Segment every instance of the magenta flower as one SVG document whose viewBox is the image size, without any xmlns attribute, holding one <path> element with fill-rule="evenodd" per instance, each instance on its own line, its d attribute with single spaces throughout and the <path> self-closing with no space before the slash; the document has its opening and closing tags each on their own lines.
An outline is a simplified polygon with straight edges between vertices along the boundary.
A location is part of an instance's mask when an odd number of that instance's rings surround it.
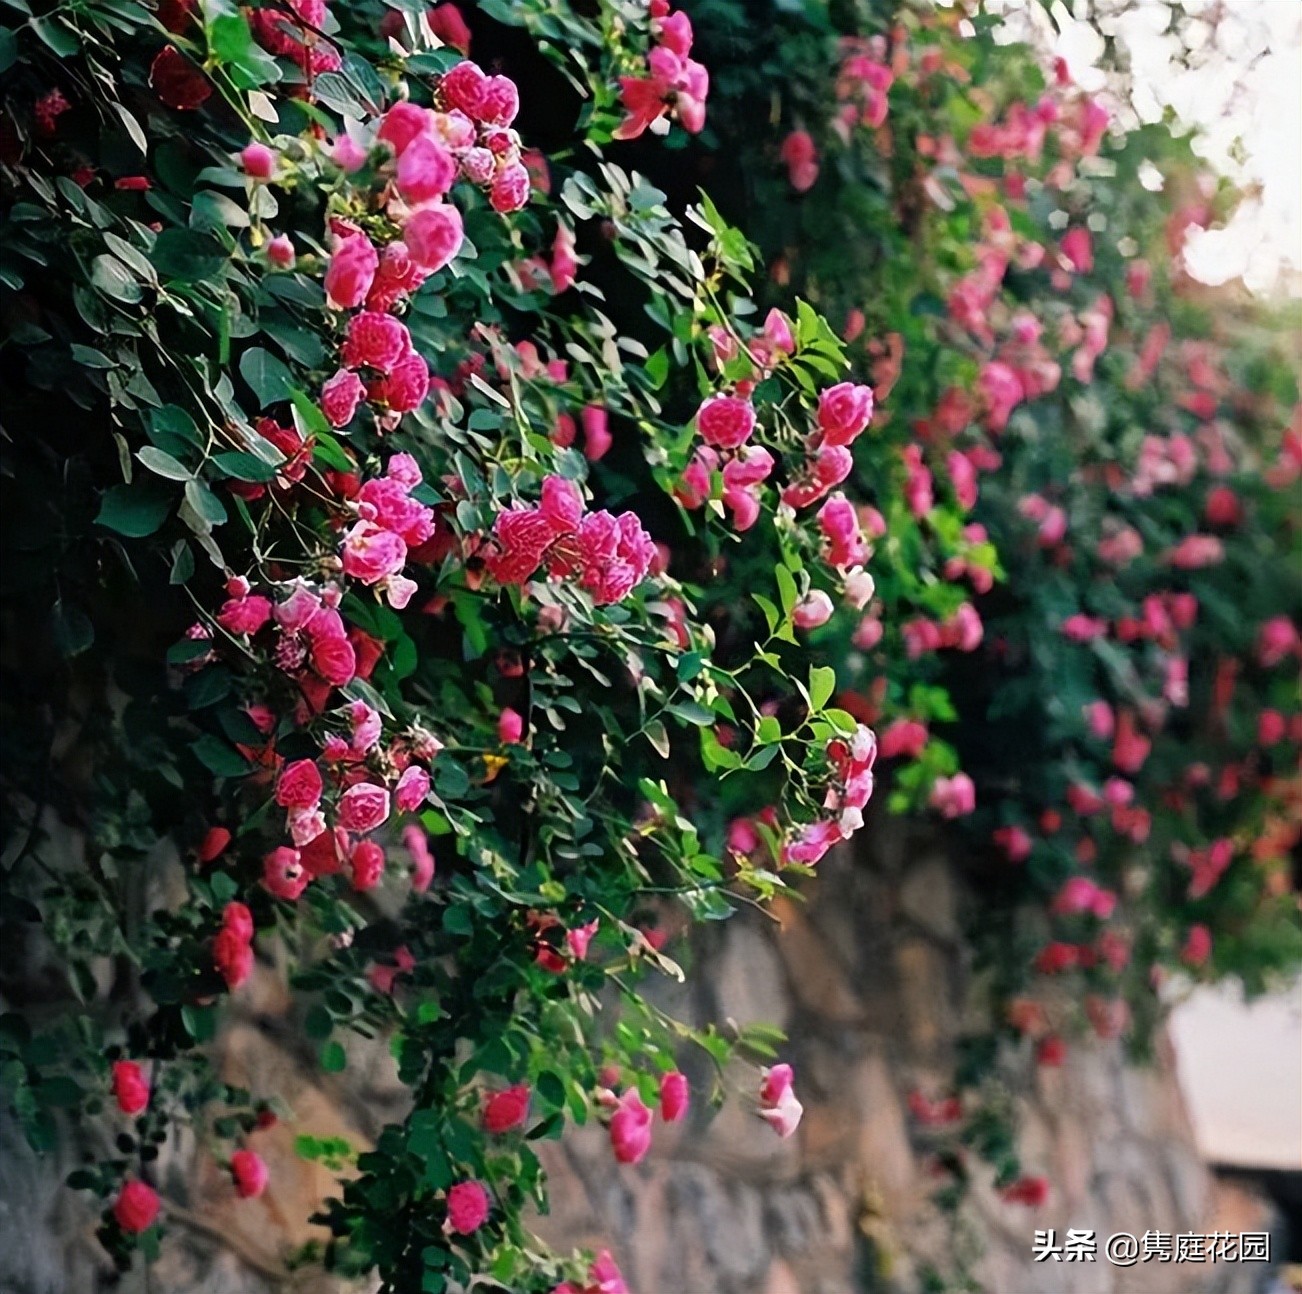
<svg viewBox="0 0 1302 1294">
<path fill-rule="evenodd" d="M 386 788 L 364 781 L 349 787 L 340 798 L 336 818 L 338 826 L 347 831 L 363 834 L 373 830 L 387 820 L 390 810 L 390 796 Z"/>
<path fill-rule="evenodd" d="M 344 238 L 335 250 L 325 275 L 325 286 L 329 302 L 337 308 L 354 308 L 362 304 L 370 288 L 379 264 L 379 253 L 365 234 L 357 233 Z"/>
</svg>

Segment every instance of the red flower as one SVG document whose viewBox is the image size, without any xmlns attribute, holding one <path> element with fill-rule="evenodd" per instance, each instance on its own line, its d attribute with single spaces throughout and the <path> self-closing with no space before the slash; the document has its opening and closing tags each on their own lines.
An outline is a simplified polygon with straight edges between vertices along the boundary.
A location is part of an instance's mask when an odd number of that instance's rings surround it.
<svg viewBox="0 0 1302 1294">
<path fill-rule="evenodd" d="M 448 1228 L 456 1234 L 468 1235 L 479 1229 L 488 1218 L 491 1206 L 489 1193 L 482 1183 L 473 1180 L 456 1184 L 447 1192 Z"/>
<path fill-rule="evenodd" d="M 253 969 L 254 957 L 252 949 L 248 941 L 241 938 L 237 931 L 225 926 L 217 935 L 213 944 L 213 963 L 225 980 L 229 989 L 233 991 L 248 979 Z"/>
<path fill-rule="evenodd" d="M 160 1210 L 160 1201 L 156 1192 L 146 1184 L 136 1179 L 130 1179 L 125 1182 L 112 1210 L 114 1218 L 123 1231 L 132 1234 L 138 1234 L 147 1230 L 154 1224 Z"/>
<path fill-rule="evenodd" d="M 674 1070 L 663 1075 L 660 1087 L 660 1112 L 664 1121 L 670 1123 L 679 1121 L 686 1115 L 690 1100 L 690 1091 L 686 1077 L 681 1072 Z"/>
<path fill-rule="evenodd" d="M 609 1127 L 609 1133 L 613 1152 L 617 1161 L 623 1164 L 637 1164 L 645 1157 L 651 1145 L 651 1111 L 645 1104 L 636 1088 L 630 1088 L 617 1102 Z"/>
<path fill-rule="evenodd" d="M 494 1093 L 486 1100 L 481 1121 L 486 1132 L 499 1135 L 513 1130 L 523 1125 L 527 1117 L 531 1090 L 526 1084 L 519 1084 Z"/>
<path fill-rule="evenodd" d="M 321 773 L 315 761 L 308 759 L 299 759 L 285 766 L 278 777 L 275 795 L 276 803 L 282 807 L 294 809 L 314 809 L 321 799 L 323 788 Z"/>
<path fill-rule="evenodd" d="M 1024 1205 L 1031 1208 L 1041 1208 L 1048 1200 L 1050 1191 L 1049 1184 L 1046 1178 L 1039 1176 L 1022 1177 L 1004 1189 L 1001 1193 L 1006 1202 Z"/>
<path fill-rule="evenodd" d="M 121 1111 L 129 1115 L 136 1115 L 143 1111 L 148 1105 L 150 1097 L 150 1085 L 141 1068 L 137 1063 L 127 1060 L 114 1062 L 112 1069 L 112 1085 L 114 1096 Z"/>
<path fill-rule="evenodd" d="M 452 3 L 440 3 L 426 13 L 431 30 L 438 38 L 464 55 L 469 55 L 471 40 L 471 32 L 457 6 Z"/>
<path fill-rule="evenodd" d="M 173 45 L 167 45 L 156 56 L 150 68 L 149 83 L 167 106 L 180 110 L 192 110 L 203 104 L 212 94 L 213 86 L 201 69 Z"/>
<path fill-rule="evenodd" d="M 696 418 L 698 430 L 706 443 L 717 448 L 733 449 L 743 444 L 753 433 L 756 421 L 755 411 L 750 401 L 729 396 L 717 395 L 706 400 L 699 409 Z"/>
<path fill-rule="evenodd" d="M 207 864 L 216 860 L 228 847 L 232 838 L 229 830 L 221 826 L 214 826 L 209 829 L 205 835 L 197 850 L 198 861 L 202 864 Z"/>
<path fill-rule="evenodd" d="M 259 1155 L 247 1149 L 241 1149 L 231 1156 L 230 1169 L 237 1193 L 242 1198 L 255 1198 L 263 1194 L 268 1184 L 269 1176 L 267 1165 Z"/>
</svg>

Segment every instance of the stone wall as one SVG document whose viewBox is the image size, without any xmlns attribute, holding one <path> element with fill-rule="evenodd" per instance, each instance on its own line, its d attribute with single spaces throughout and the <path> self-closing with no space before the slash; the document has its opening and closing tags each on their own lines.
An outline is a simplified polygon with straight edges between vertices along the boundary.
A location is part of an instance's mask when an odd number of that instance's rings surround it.
<svg viewBox="0 0 1302 1294">
<path fill-rule="evenodd" d="M 1217 1201 L 1196 1156 L 1165 1045 L 1151 1069 L 1127 1067 L 1116 1044 L 1081 1044 L 1061 1070 L 1009 1071 L 1027 1170 L 1047 1174 L 1056 1190 L 1043 1210 L 1005 1204 L 980 1173 L 959 1227 L 933 1205 L 927 1136 L 908 1119 L 904 1096 L 914 1087 L 946 1089 L 967 1004 L 972 968 L 961 925 L 963 896 L 937 837 L 902 824 L 882 822 L 864 854 L 828 857 L 801 905 L 783 902 L 773 922 L 752 913 L 703 931 L 687 984 L 659 986 L 661 1005 L 690 1020 L 770 1021 L 788 1029 L 806 1116 L 797 1136 L 783 1143 L 733 1099 L 717 1115 L 698 1099 L 687 1123 L 658 1131 L 652 1154 L 636 1169 L 616 1166 L 600 1128 L 577 1130 L 550 1153 L 553 1206 L 538 1228 L 557 1245 L 610 1245 L 637 1294 L 920 1294 L 922 1266 L 967 1267 L 990 1294 L 1243 1294 L 1257 1288 L 1240 1272 L 1149 1264 L 1126 1271 L 1106 1264 L 1032 1264 L 1029 1253 L 1035 1228 L 1188 1231 L 1214 1228 Z M 306 1220 L 331 1183 L 327 1170 L 296 1158 L 292 1139 L 301 1132 L 364 1143 L 403 1108 L 403 1095 L 383 1044 L 355 1044 L 343 1075 L 322 1076 L 304 1051 L 275 967 L 263 967 L 235 1004 L 218 1053 L 224 1075 L 256 1092 L 278 1090 L 289 1100 L 297 1121 L 256 1134 L 254 1144 L 270 1164 L 273 1186 L 260 1201 L 236 1202 L 225 1175 L 191 1143 L 171 1144 L 159 1168 L 170 1224 L 163 1257 L 147 1286 L 139 1273 L 112 1288 L 182 1294 L 335 1294 L 344 1288 L 295 1260 L 318 1238 Z M 35 1162 L 11 1128 L 0 1122 L 0 1294 L 91 1294 L 112 1284 L 93 1237 L 94 1221 L 58 1184 L 74 1151 L 57 1162 Z M 752 1071 L 724 1076 L 737 1094 L 754 1088 Z"/>
</svg>

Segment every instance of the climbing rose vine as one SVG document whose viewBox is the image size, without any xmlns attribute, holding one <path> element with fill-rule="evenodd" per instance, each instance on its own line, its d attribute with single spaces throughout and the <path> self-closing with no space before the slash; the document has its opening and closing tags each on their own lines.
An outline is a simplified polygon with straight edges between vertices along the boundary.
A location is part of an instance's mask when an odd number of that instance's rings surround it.
<svg viewBox="0 0 1302 1294">
<path fill-rule="evenodd" d="M 52 1144 L 56 1108 L 113 1125 L 115 1153 L 90 1155 L 68 1183 L 101 1201 L 100 1240 L 122 1267 L 156 1254 L 167 1228 L 171 1130 L 184 1122 L 243 1202 L 278 1190 L 271 1144 L 294 1127 L 294 1110 L 277 1091 L 236 1088 L 212 1070 L 209 1047 L 229 1008 L 283 977 L 324 1072 L 343 1070 L 358 1039 L 386 1039 L 410 1101 L 367 1147 L 298 1136 L 294 1149 L 342 1174 L 316 1219 L 331 1238 L 321 1260 L 344 1275 L 377 1271 L 386 1289 L 453 1290 L 481 1278 L 531 1291 L 624 1290 L 612 1256 L 551 1257 L 526 1234 L 525 1209 L 546 1199 L 535 1143 L 591 1119 L 606 1125 L 616 1162 L 638 1164 L 665 1125 L 732 1094 L 785 1138 L 801 1119 L 796 1080 L 772 1029 L 692 1029 L 649 1007 L 637 985 L 645 974 L 681 975 L 670 951 L 687 918 L 722 918 L 738 897 L 763 902 L 861 827 L 873 787 L 874 733 L 833 701 L 833 671 L 809 666 L 800 638 L 831 615 L 833 594 L 870 597 L 869 550 L 839 485 L 873 416 L 872 389 L 846 380 L 841 343 L 805 303 L 752 323 L 750 248 L 705 200 L 687 210 L 691 237 L 655 188 L 620 164 L 619 141 L 703 129 L 708 83 L 685 12 L 616 2 L 539 34 L 532 87 L 464 55 L 481 41 L 454 14 L 303 3 L 242 9 L 219 3 L 48 15 L 13 33 L 5 118 L 6 282 L 28 323 L 14 332 L 18 482 L 34 483 L 58 455 L 77 463 L 84 494 L 30 491 L 23 532 L 55 510 L 54 690 L 96 672 L 95 786 L 62 769 L 69 795 L 94 805 L 80 872 L 47 863 L 45 802 L 21 775 L 6 787 L 28 839 L 6 882 L 42 925 L 75 994 L 96 1001 L 98 958 L 125 957 L 113 1016 L 71 1010 L 41 1031 L 5 1017 L 6 1090 L 34 1146 Z M 782 555 L 755 597 L 765 625 L 752 640 L 721 642 L 701 612 L 697 552 L 750 537 Z M 527 142 L 549 96 L 568 94 L 578 49 L 586 97 L 572 147 L 551 158 Z M 692 813 L 721 795 L 748 810 L 725 837 Z M 596 1007 L 614 995 L 617 1031 Z"/>
<path fill-rule="evenodd" d="M 121 1267 L 155 1256 L 175 1225 L 169 1175 L 182 1129 L 240 1206 L 278 1191 L 276 1149 L 323 1162 L 340 1186 L 320 1207 L 314 1261 L 394 1290 L 456 1290 L 475 1280 L 535 1294 L 618 1294 L 628 1288 L 612 1254 L 549 1255 L 524 1223 L 546 1194 L 536 1145 L 581 1122 L 601 1124 L 614 1162 L 632 1169 L 671 1126 L 740 1100 L 764 1137 L 796 1136 L 802 1116 L 800 1050 L 764 1026 L 688 1028 L 643 994 L 646 976 L 680 977 L 691 924 L 774 898 L 888 808 L 951 832 L 972 894 L 981 991 L 951 1084 L 910 1094 L 911 1120 L 953 1208 L 984 1158 L 1005 1201 L 1034 1210 L 1054 1197 L 1044 1166 L 1019 1157 L 1000 1073 L 1061 1065 L 1078 1045 L 1146 1045 L 1170 978 L 1237 974 L 1256 987 L 1302 954 L 1291 854 L 1299 838 L 1299 386 L 1268 311 L 1193 283 L 1181 261 L 1185 236 L 1226 217 L 1233 197 L 1163 125 L 1122 130 L 1119 91 L 1083 94 L 1063 67 L 951 7 L 598 3 L 162 3 L 156 11 L 94 0 L 21 14 L 0 39 L 5 531 L 5 629 L 23 661 L 6 664 L 3 909 L 23 948 L 48 961 L 62 1010 L 0 1017 L 0 1088 L 35 1148 L 72 1129 L 84 1160 L 68 1183 L 98 1210 L 101 1242 Z M 210 1059 L 227 1022 L 278 985 L 321 1072 L 387 1048 L 407 1098 L 367 1144 L 302 1135 L 283 1093 L 228 1083 Z"/>
</svg>

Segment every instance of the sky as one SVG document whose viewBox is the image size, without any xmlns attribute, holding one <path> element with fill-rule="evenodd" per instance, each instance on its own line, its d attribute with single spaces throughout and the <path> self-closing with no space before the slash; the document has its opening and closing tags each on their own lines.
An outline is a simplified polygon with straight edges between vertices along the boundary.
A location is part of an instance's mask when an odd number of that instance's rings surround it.
<svg viewBox="0 0 1302 1294">
<path fill-rule="evenodd" d="M 1076 81 L 1086 89 L 1101 89 L 1105 78 L 1097 66 L 1104 44 L 1088 14 L 1109 25 L 1128 51 L 1133 73 L 1133 107 L 1144 120 L 1158 120 L 1169 106 L 1180 121 L 1201 132 L 1196 148 L 1215 170 L 1232 178 L 1250 194 L 1224 228 L 1192 233 L 1185 255 L 1191 274 L 1214 285 L 1239 278 L 1254 292 L 1302 294 L 1302 0 L 1178 0 L 1186 15 L 1181 25 L 1191 49 L 1185 64 L 1180 63 L 1181 41 L 1168 32 L 1171 14 L 1166 0 L 1057 0 L 1047 13 L 1040 0 L 997 0 L 990 7 L 1004 10 L 1011 32 L 1024 32 L 1028 23 L 1038 28 L 1040 38 L 1066 59 Z"/>
</svg>

